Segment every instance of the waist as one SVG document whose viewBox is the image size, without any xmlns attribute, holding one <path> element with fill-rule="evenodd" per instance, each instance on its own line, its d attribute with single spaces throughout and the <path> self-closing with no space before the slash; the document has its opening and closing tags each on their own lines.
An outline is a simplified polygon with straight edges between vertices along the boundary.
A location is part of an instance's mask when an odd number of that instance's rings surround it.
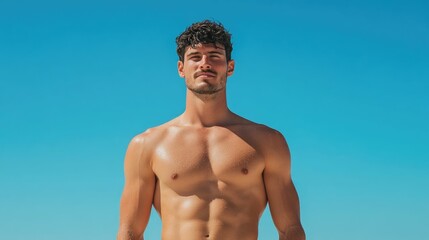
<svg viewBox="0 0 429 240">
<path fill-rule="evenodd" d="M 199 240 L 203 239 L 208 240 L 234 240 L 238 239 L 243 240 L 256 240 L 258 235 L 258 219 L 245 219 L 237 218 L 234 224 L 218 219 L 211 219 L 207 221 L 199 220 L 198 219 L 188 220 L 171 218 L 169 219 L 163 219 L 162 224 L 162 240 L 178 240 L 182 239 L 189 240 Z"/>
</svg>

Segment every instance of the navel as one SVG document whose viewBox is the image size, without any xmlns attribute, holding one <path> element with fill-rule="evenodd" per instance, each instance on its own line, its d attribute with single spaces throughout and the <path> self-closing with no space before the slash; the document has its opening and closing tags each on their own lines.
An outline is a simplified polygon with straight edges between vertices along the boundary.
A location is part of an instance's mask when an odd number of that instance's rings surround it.
<svg viewBox="0 0 429 240">
<path fill-rule="evenodd" d="M 242 168 L 241 171 L 243 174 L 247 175 L 248 173 L 248 169 L 246 168 Z"/>
<path fill-rule="evenodd" d="M 208 238 L 209 236 L 209 234 L 206 234 L 205 237 Z"/>
<path fill-rule="evenodd" d="M 178 178 L 178 174 L 176 173 L 174 173 L 171 175 L 171 179 L 175 180 L 176 179 Z"/>
</svg>

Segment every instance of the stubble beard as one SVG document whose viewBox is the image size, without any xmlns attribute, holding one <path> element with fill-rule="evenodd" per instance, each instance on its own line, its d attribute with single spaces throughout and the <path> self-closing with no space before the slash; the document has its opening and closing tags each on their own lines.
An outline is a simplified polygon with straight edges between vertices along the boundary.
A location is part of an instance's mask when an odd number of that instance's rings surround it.
<svg viewBox="0 0 429 240">
<path fill-rule="evenodd" d="M 206 82 L 206 85 L 201 87 L 193 86 L 191 84 L 187 84 L 187 88 L 192 92 L 199 95 L 213 95 L 219 92 L 224 89 L 224 86 L 226 82 L 226 77 L 225 75 L 224 79 L 221 79 L 219 84 L 214 85 Z M 221 84 L 224 83 L 224 85 Z"/>
<path fill-rule="evenodd" d="M 201 88 L 189 86 L 186 87 L 192 92 L 201 95 L 212 95 L 222 90 L 222 87 L 218 86 L 210 85 L 208 86 L 203 87 L 205 88 Z"/>
</svg>

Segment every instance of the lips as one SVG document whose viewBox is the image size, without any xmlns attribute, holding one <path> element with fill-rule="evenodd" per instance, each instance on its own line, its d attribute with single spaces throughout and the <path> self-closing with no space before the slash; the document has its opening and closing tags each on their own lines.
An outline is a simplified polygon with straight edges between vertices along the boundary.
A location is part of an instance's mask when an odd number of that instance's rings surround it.
<svg viewBox="0 0 429 240">
<path fill-rule="evenodd" d="M 202 76 L 205 77 L 215 77 L 216 75 L 216 73 L 214 72 L 209 71 L 205 71 L 203 72 L 199 72 L 195 73 L 195 78 Z"/>
</svg>

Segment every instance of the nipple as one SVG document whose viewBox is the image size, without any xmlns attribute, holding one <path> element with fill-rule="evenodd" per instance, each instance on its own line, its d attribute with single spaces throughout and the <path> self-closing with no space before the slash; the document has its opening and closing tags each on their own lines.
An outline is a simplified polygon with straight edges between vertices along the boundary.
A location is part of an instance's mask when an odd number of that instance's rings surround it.
<svg viewBox="0 0 429 240">
<path fill-rule="evenodd" d="M 178 178 L 178 174 L 176 173 L 174 173 L 171 175 L 171 179 L 175 180 L 176 179 Z"/>
<path fill-rule="evenodd" d="M 247 175 L 248 173 L 248 169 L 246 168 L 242 168 L 241 171 L 243 174 Z"/>
</svg>

